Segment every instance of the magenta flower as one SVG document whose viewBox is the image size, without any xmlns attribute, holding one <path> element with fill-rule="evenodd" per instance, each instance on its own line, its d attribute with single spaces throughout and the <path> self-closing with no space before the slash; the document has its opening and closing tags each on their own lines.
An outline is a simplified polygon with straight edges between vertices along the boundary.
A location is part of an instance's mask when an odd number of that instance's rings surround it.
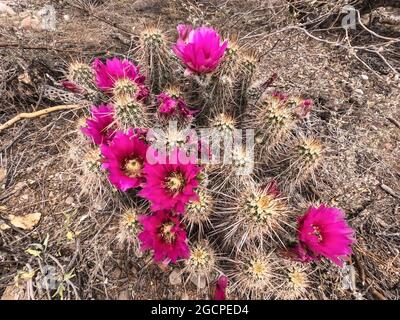
<svg viewBox="0 0 400 320">
<path fill-rule="evenodd" d="M 94 143 L 98 145 L 104 144 L 108 144 L 112 139 L 115 133 L 115 130 L 113 114 L 113 109 L 111 105 L 103 104 L 98 107 L 94 106 L 91 108 L 91 112 L 92 118 L 86 119 L 86 127 L 81 128 L 82 133 L 91 138 Z"/>
<path fill-rule="evenodd" d="M 85 90 L 76 84 L 68 80 L 63 80 L 62 82 L 61 80 L 61 85 L 67 90 L 74 93 L 83 93 Z"/>
<path fill-rule="evenodd" d="M 277 91 L 276 91 L 272 93 L 272 97 L 280 101 L 286 101 L 288 99 L 288 95 L 284 93 Z"/>
<path fill-rule="evenodd" d="M 154 164 L 146 163 L 143 170 L 146 178 L 146 183 L 138 195 L 145 198 L 151 202 L 151 210 L 155 211 L 162 210 L 175 210 L 179 213 L 183 213 L 187 203 L 192 200 L 198 200 L 198 196 L 195 192 L 195 189 L 198 185 L 197 174 L 201 171 L 200 167 L 196 165 L 196 156 L 187 157 L 185 153 L 179 149 L 175 149 L 168 155 L 159 153 L 155 155 Z"/>
<path fill-rule="evenodd" d="M 149 216 L 144 215 L 139 217 L 139 221 L 143 226 L 143 231 L 137 236 L 141 242 L 141 250 L 146 250 L 148 249 L 153 250 L 154 258 L 155 262 L 171 261 L 175 263 L 177 259 L 181 258 L 185 259 L 189 258 L 190 254 L 189 248 L 187 242 L 187 236 L 183 226 L 178 217 L 173 215 L 168 211 L 158 211 Z"/>
<path fill-rule="evenodd" d="M 341 267 L 343 263 L 342 259 L 348 257 L 352 252 L 350 245 L 355 241 L 353 237 L 354 230 L 348 226 L 344 218 L 344 212 L 337 208 L 322 205 L 317 208 L 311 206 L 304 216 L 298 218 L 298 237 L 299 243 L 294 251 L 298 254 L 298 259 L 305 262 L 320 258 L 322 255 Z"/>
<path fill-rule="evenodd" d="M 190 119 L 195 112 L 190 110 L 187 106 L 183 99 L 171 97 L 168 93 L 162 93 L 157 96 L 158 108 L 158 113 L 162 116 L 168 118 L 175 117 L 179 116 L 186 119 Z"/>
<path fill-rule="evenodd" d="M 190 26 L 178 25 L 177 29 L 179 34 L 179 38 L 173 48 L 174 53 L 181 59 L 187 68 L 185 73 L 195 73 L 200 74 L 209 73 L 215 70 L 223 57 L 228 44 L 227 40 L 221 44 L 220 36 L 213 28 L 205 27 L 200 27 L 193 30 Z"/>
<path fill-rule="evenodd" d="M 271 196 L 278 197 L 280 194 L 280 192 L 277 185 L 277 180 L 275 180 L 273 179 L 261 187 L 267 192 L 267 193 L 273 195 Z"/>
<path fill-rule="evenodd" d="M 217 282 L 214 295 L 214 300 L 226 300 L 226 294 L 225 292 L 228 285 L 228 279 L 227 277 L 222 275 L 223 276 L 220 276 Z"/>
<path fill-rule="evenodd" d="M 298 106 L 296 106 L 295 110 L 294 110 L 298 117 L 303 118 L 307 117 L 308 115 L 311 111 L 313 107 L 313 100 L 311 99 L 305 99 L 301 101 Z"/>
<path fill-rule="evenodd" d="M 101 145 L 101 151 L 103 158 L 103 168 L 108 170 L 109 174 L 109 180 L 114 186 L 120 190 L 125 191 L 129 189 L 138 187 L 144 181 L 143 174 L 143 169 L 146 158 L 146 152 L 148 147 L 145 142 L 142 141 L 139 136 L 135 134 L 133 129 L 130 129 L 127 133 L 119 132 L 116 133 L 114 138 L 109 145 Z"/>
<path fill-rule="evenodd" d="M 193 28 L 191 25 L 186 25 L 180 24 L 177 26 L 177 30 L 179 35 L 179 41 L 185 42 L 184 43 L 188 41 L 189 35 Z"/>
<path fill-rule="evenodd" d="M 149 94 L 149 90 L 144 85 L 145 78 L 139 71 L 139 67 L 133 63 L 125 59 L 123 61 L 115 57 L 112 59 L 107 59 L 105 64 L 99 59 L 95 59 L 92 65 L 96 76 L 96 86 L 107 93 L 126 93 L 134 95 L 137 100 L 143 100 L 147 98 Z"/>
</svg>

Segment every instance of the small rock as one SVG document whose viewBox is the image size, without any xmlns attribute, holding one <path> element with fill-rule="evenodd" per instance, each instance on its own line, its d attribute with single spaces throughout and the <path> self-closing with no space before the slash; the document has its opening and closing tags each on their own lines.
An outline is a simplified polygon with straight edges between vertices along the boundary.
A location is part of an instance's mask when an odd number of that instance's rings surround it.
<svg viewBox="0 0 400 320">
<path fill-rule="evenodd" d="M 71 196 L 69 196 L 65 201 L 66 204 L 68 205 L 72 205 L 74 202 L 74 198 Z"/>
<path fill-rule="evenodd" d="M 12 8 L 4 3 L 1 3 L 0 1 L 0 14 L 4 14 L 3 13 L 10 16 L 14 16 L 16 13 Z"/>
<path fill-rule="evenodd" d="M 361 79 L 366 81 L 370 79 L 369 78 L 367 75 L 362 74 L 360 77 L 361 77 Z"/>
<path fill-rule="evenodd" d="M 2 295 L 0 300 L 28 300 L 28 295 L 27 293 L 22 286 L 11 285 L 7 287 L 6 287 Z"/>
<path fill-rule="evenodd" d="M 181 300 L 189 300 L 189 297 L 187 293 L 185 292 L 184 292 L 181 297 Z"/>
<path fill-rule="evenodd" d="M 195 284 L 198 288 L 199 289 L 204 289 L 206 286 L 206 278 L 203 276 L 198 276 L 192 275 L 190 278 L 191 282 Z"/>
<path fill-rule="evenodd" d="M 170 273 L 169 278 L 170 284 L 174 285 L 178 285 L 182 283 L 181 275 L 180 271 L 177 269 L 175 269 Z"/>
<path fill-rule="evenodd" d="M 40 30 L 40 26 L 41 22 L 40 22 L 39 18 L 35 17 L 27 17 L 23 19 L 20 24 L 20 28 L 26 30 Z"/>
<path fill-rule="evenodd" d="M 359 89 L 355 89 L 354 92 L 360 95 L 364 95 L 364 94 L 363 90 Z"/>
<path fill-rule="evenodd" d="M 29 200 L 29 195 L 27 194 L 23 194 L 21 197 L 21 199 L 25 201 Z"/>
<path fill-rule="evenodd" d="M 129 294 L 128 290 L 123 290 L 125 291 L 121 291 L 118 296 L 118 300 L 129 300 Z"/>
<path fill-rule="evenodd" d="M 32 83 L 30 75 L 26 72 L 23 73 L 18 76 L 18 80 L 23 83 L 28 85 Z"/>
<path fill-rule="evenodd" d="M 70 20 L 70 15 L 66 14 L 63 16 L 64 21 L 69 22 Z"/>
<path fill-rule="evenodd" d="M 31 230 L 37 225 L 40 220 L 41 216 L 41 212 L 35 212 L 37 213 L 27 214 L 23 216 L 15 216 L 11 214 L 9 216 L 10 223 L 16 227 L 25 230 Z"/>
</svg>

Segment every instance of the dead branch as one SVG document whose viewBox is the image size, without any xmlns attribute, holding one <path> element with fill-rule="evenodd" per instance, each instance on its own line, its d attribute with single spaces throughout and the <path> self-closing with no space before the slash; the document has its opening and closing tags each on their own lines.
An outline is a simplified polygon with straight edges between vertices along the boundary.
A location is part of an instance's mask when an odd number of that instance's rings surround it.
<svg viewBox="0 0 400 320">
<path fill-rule="evenodd" d="M 400 199 L 400 197 L 393 189 L 386 185 L 382 183 L 381 185 L 380 183 L 380 187 L 386 192 L 390 195 L 395 198 Z"/>
<path fill-rule="evenodd" d="M 23 119 L 29 119 L 39 117 L 56 111 L 81 108 L 83 106 L 76 104 L 72 104 L 74 105 L 60 105 L 40 110 L 35 112 L 27 113 L 21 113 L 4 123 L 4 124 L 0 125 L 0 133 L 11 126 L 15 123 Z"/>
<path fill-rule="evenodd" d="M 398 121 L 395 119 L 391 117 L 387 117 L 387 120 L 391 122 L 393 124 L 398 128 L 400 129 L 400 125 L 399 121 Z"/>
</svg>

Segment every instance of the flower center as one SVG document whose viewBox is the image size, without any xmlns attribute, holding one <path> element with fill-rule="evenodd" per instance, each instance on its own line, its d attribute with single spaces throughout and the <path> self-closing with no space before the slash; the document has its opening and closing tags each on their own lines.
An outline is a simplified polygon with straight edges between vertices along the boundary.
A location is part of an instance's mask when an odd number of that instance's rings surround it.
<svg viewBox="0 0 400 320">
<path fill-rule="evenodd" d="M 172 172 L 166 179 L 166 180 L 165 184 L 168 190 L 172 192 L 171 193 L 175 194 L 181 192 L 183 189 L 185 184 L 185 180 L 181 172 Z"/>
<path fill-rule="evenodd" d="M 318 226 L 312 225 L 313 231 L 313 235 L 317 237 L 319 242 L 321 242 L 323 239 L 320 229 Z"/>
<path fill-rule="evenodd" d="M 140 176 L 143 168 L 143 162 L 136 158 L 133 159 L 130 159 L 126 161 L 125 165 L 123 170 L 126 175 L 131 178 L 136 178 Z"/>
<path fill-rule="evenodd" d="M 174 223 L 170 222 L 163 223 L 160 229 L 160 233 L 163 240 L 168 243 L 172 243 L 175 241 L 176 237 L 176 233 L 173 231 Z"/>
</svg>

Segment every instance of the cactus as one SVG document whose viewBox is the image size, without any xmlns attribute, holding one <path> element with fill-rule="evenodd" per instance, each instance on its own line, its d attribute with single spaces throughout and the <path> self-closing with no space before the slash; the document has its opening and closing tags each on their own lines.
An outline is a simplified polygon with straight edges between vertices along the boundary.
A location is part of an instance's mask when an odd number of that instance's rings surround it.
<svg viewBox="0 0 400 320">
<path fill-rule="evenodd" d="M 140 50 L 142 53 L 141 61 L 146 66 L 151 90 L 155 93 L 161 92 L 166 85 L 172 81 L 172 59 L 168 43 L 165 35 L 158 27 L 150 26 L 144 29 L 140 35 Z"/>
<path fill-rule="evenodd" d="M 248 113 L 248 126 L 256 129 L 256 151 L 267 163 L 274 159 L 276 155 L 282 152 L 282 148 L 291 135 L 296 123 L 292 109 L 287 105 L 285 97 L 279 94 L 272 95 L 268 95 Z"/>
<path fill-rule="evenodd" d="M 240 251 L 243 247 L 250 243 L 255 241 L 261 244 L 265 242 L 282 243 L 280 236 L 286 232 L 284 228 L 285 224 L 287 224 L 288 210 L 284 200 L 275 192 L 271 188 L 257 185 L 251 182 L 246 188 L 237 190 L 236 193 L 230 196 L 225 200 L 221 202 L 218 211 L 219 215 L 216 227 L 216 232 L 222 235 L 226 247 L 234 248 L 236 251 Z"/>
<path fill-rule="evenodd" d="M 272 252 L 267 253 L 261 249 L 253 246 L 240 252 L 236 258 L 232 262 L 232 269 L 228 274 L 233 283 L 231 287 L 237 292 L 240 298 L 250 299 L 266 299 L 271 297 L 274 293 L 275 289 L 274 287 L 277 275 L 276 273 L 277 263 L 277 256 Z"/>
<path fill-rule="evenodd" d="M 311 136 L 300 135 L 290 146 L 288 153 L 284 158 L 284 164 L 286 168 L 281 173 L 286 186 L 289 192 L 293 192 L 296 187 L 302 187 L 310 179 L 316 182 L 315 171 L 320 167 L 324 153 L 324 146 L 320 140 Z"/>
<path fill-rule="evenodd" d="M 136 128 L 146 128 L 149 126 L 150 122 L 149 116 L 147 112 L 146 107 L 141 101 L 138 101 L 129 95 L 120 94 L 114 96 L 113 103 L 115 110 L 114 117 L 117 125 L 123 129 L 126 130 L 131 127 Z"/>
<path fill-rule="evenodd" d="M 233 40 L 228 44 L 210 27 L 194 28 L 190 26 L 178 25 L 179 38 L 172 49 L 177 59 L 171 56 L 166 37 L 157 27 L 145 28 L 140 36 L 140 57 L 148 73 L 147 81 L 140 71 L 140 67 L 126 59 L 95 59 L 92 70 L 82 63 L 72 63 L 69 72 L 69 79 L 86 89 L 102 95 L 103 104 L 91 107 L 91 117 L 82 126 L 82 132 L 91 139 L 83 139 L 81 133 L 69 152 L 78 173 L 77 178 L 84 196 L 97 204 L 111 202 L 121 212 L 117 238 L 121 247 L 133 248 L 133 253 L 138 257 L 148 249 L 155 262 L 165 265 L 176 263 L 185 279 L 185 287 L 191 279 L 200 290 L 208 289 L 219 275 L 227 274 L 229 294 L 241 298 L 262 298 L 295 299 L 312 298 L 314 283 L 311 279 L 311 268 L 299 263 L 313 261 L 328 255 L 320 248 L 313 247 L 313 240 L 321 238 L 318 228 L 309 232 L 311 221 L 319 220 L 313 207 L 300 219 L 295 230 L 296 217 L 290 213 L 291 204 L 304 196 L 301 192 L 310 180 L 315 180 L 325 152 L 325 147 L 315 134 L 311 137 L 308 126 L 312 100 L 265 90 L 276 80 L 276 73 L 266 80 L 254 80 L 259 59 L 254 53 L 244 52 Z M 339 265 L 351 252 L 351 229 L 346 225 L 345 241 L 327 257 Z M 242 128 L 255 129 L 255 151 L 249 141 L 253 136 L 251 130 L 243 137 L 239 135 Z M 203 126 L 209 126 L 208 136 L 197 139 L 197 130 Z M 327 212 L 334 212 L 342 221 L 344 215 L 339 209 L 322 207 Z M 194 155 L 211 156 L 211 163 L 205 163 Z M 323 227 L 333 232 L 329 225 L 331 217 L 325 217 Z M 331 249 L 337 247 L 336 238 L 326 245 Z M 298 243 L 291 248 L 294 233 L 298 238 Z M 288 253 L 281 256 L 275 255 L 279 251 Z M 185 70 L 175 66 L 178 62 Z M 277 183 L 282 192 L 277 191 Z"/>
<path fill-rule="evenodd" d="M 183 221 L 188 227 L 189 232 L 192 233 L 195 227 L 199 228 L 198 229 L 198 237 L 200 238 L 205 235 L 205 230 L 211 226 L 210 218 L 213 213 L 214 201 L 210 194 L 210 192 L 205 189 L 201 189 L 198 193 L 199 199 L 197 200 L 193 200 L 188 203 Z"/>
<path fill-rule="evenodd" d="M 92 68 L 88 65 L 84 63 L 78 62 L 77 61 L 70 64 L 69 67 L 67 76 L 68 80 L 89 91 L 96 90 L 96 88 L 94 84 L 94 74 Z"/>
<path fill-rule="evenodd" d="M 181 272 L 186 275 L 187 279 L 186 281 L 190 280 L 197 285 L 197 288 L 200 289 L 202 285 L 209 286 L 219 272 L 218 265 L 219 258 L 207 240 L 203 239 L 197 242 L 190 245 L 190 255 L 189 259 L 185 260 L 184 267 Z"/>
<path fill-rule="evenodd" d="M 286 259 L 281 259 L 280 266 L 277 270 L 277 279 L 276 298 L 279 299 L 289 300 L 302 299 L 308 299 L 312 298 L 312 282 L 310 279 L 310 269 L 309 267 L 298 262 L 296 262 Z"/>
</svg>

